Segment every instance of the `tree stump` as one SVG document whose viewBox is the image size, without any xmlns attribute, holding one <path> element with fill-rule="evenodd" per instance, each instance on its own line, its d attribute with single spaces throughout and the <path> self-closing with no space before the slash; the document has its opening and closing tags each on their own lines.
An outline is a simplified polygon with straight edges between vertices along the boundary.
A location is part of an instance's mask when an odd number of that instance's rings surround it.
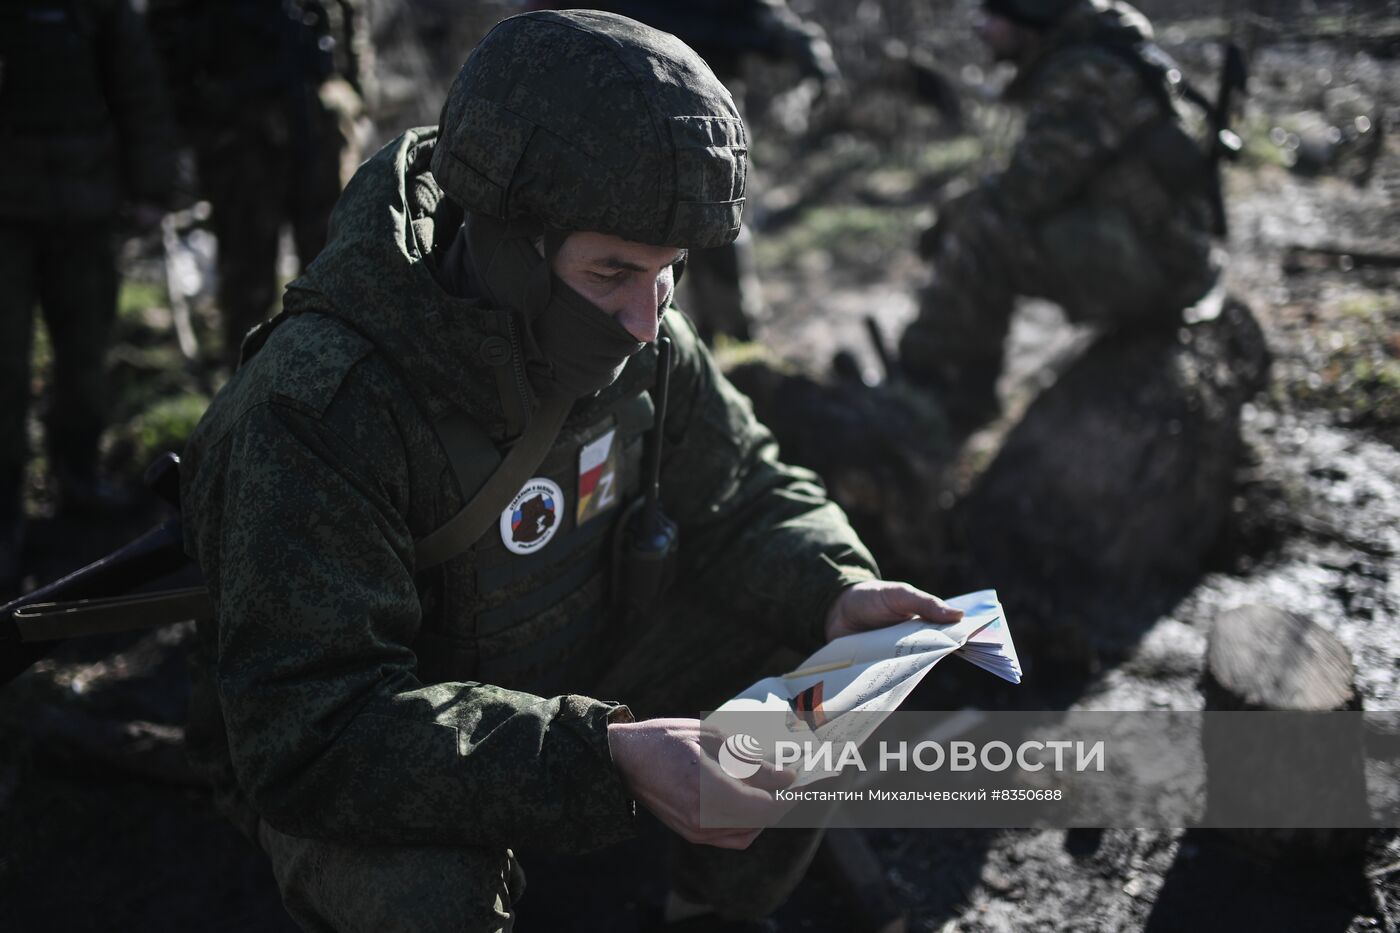
<svg viewBox="0 0 1400 933">
<path fill-rule="evenodd" d="M 1208 712 L 1202 732 L 1207 774 L 1207 821 L 1211 824 L 1244 826 L 1225 830 L 1226 836 L 1258 856 L 1290 862 L 1331 861 L 1359 858 L 1370 834 L 1365 828 L 1249 828 L 1248 823 L 1280 812 L 1364 815 L 1367 797 L 1363 726 L 1360 716 L 1294 717 L 1286 724 L 1271 716 L 1246 724 L 1237 717 L 1211 717 L 1210 712 L 1324 713 L 1361 710 L 1352 663 L 1346 648 L 1333 635 L 1306 617 L 1268 606 L 1251 605 L 1221 615 L 1210 633 L 1202 685 Z"/>
</svg>

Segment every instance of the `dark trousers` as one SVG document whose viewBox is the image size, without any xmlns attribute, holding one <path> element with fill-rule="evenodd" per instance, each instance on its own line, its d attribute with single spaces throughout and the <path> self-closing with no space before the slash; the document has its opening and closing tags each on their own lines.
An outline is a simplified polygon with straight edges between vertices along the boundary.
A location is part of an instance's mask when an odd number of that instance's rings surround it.
<svg viewBox="0 0 1400 933">
<path fill-rule="evenodd" d="M 243 337 L 273 312 L 281 287 L 277 266 L 282 225 L 289 226 L 301 268 L 309 264 L 326 244 L 328 219 L 341 191 L 342 160 L 351 142 L 344 137 L 336 115 L 312 100 L 305 125 L 299 125 L 277 105 L 258 106 L 241 115 L 238 123 L 199 135 L 196 148 L 201 185 L 212 206 L 211 222 L 218 242 L 219 300 L 226 362 L 236 364 Z"/>
<path fill-rule="evenodd" d="M 26 421 L 31 392 L 31 358 L 36 304 L 42 311 L 53 354 L 52 401 L 46 416 L 46 441 L 54 469 L 90 476 L 96 469 L 99 438 L 105 422 L 105 358 L 116 307 L 118 286 L 113 231 L 109 223 L 51 225 L 5 220 L 0 221 L 0 520 L 17 517 L 27 451 Z"/>
</svg>

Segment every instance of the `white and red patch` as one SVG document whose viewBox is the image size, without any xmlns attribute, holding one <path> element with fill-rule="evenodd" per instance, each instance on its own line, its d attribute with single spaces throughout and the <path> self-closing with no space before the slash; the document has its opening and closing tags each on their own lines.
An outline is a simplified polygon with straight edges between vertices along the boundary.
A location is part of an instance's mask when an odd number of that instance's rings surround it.
<svg viewBox="0 0 1400 933">
<path fill-rule="evenodd" d="M 618 484 L 616 428 L 581 448 L 579 457 L 578 490 L 576 522 L 581 525 L 617 503 L 619 493 Z"/>
</svg>

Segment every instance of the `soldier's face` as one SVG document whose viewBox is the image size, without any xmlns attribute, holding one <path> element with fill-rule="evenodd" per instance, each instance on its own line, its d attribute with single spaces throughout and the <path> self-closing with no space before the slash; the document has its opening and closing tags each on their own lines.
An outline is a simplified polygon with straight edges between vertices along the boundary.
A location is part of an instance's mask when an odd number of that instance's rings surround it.
<svg viewBox="0 0 1400 933">
<path fill-rule="evenodd" d="M 1034 34 L 1013 21 L 984 9 L 979 11 L 974 21 L 974 31 L 993 56 L 996 61 L 1016 62 L 1022 59 L 1028 52 L 1034 40 Z"/>
<path fill-rule="evenodd" d="M 564 239 L 554 258 L 553 271 L 565 283 L 605 312 L 612 315 L 640 342 L 653 342 L 657 336 L 660 314 L 669 302 L 674 288 L 673 266 L 684 257 L 684 251 L 634 242 L 612 235 L 593 232 L 574 232 Z"/>
</svg>

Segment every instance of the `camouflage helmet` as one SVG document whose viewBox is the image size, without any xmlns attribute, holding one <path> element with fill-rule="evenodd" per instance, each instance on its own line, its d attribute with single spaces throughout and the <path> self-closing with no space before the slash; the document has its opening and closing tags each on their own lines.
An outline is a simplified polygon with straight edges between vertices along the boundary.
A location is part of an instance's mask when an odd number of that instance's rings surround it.
<svg viewBox="0 0 1400 933">
<path fill-rule="evenodd" d="M 726 244 L 738 236 L 748 162 L 746 131 L 730 95 L 699 56 L 677 38 L 618 15 L 594 11 L 540 11 L 512 17 L 498 24 L 477 46 L 454 81 L 440 118 L 440 139 L 432 156 L 431 171 L 446 194 L 470 212 L 508 222 L 522 220 L 562 231 L 592 230 L 654 245 L 701 248 Z"/>
<path fill-rule="evenodd" d="M 984 0 L 983 8 L 989 12 L 1037 30 L 1047 30 L 1056 24 L 1075 7 L 1081 4 L 1084 0 Z"/>
</svg>

